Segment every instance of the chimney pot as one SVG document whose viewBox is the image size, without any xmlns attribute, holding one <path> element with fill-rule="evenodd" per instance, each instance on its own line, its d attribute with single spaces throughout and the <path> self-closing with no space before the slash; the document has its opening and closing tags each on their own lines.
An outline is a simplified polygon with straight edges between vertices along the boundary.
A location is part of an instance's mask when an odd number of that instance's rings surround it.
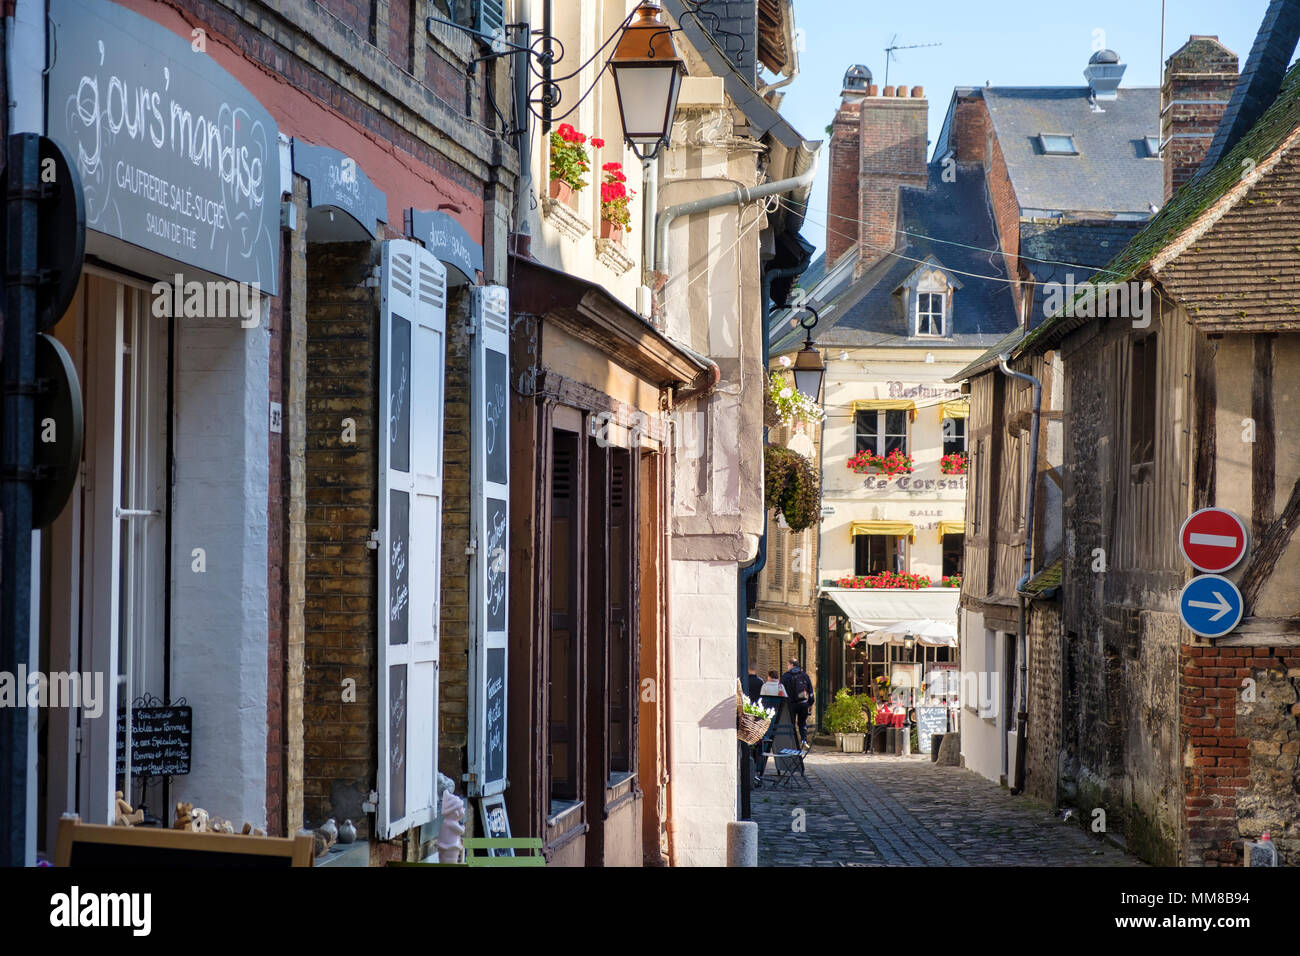
<svg viewBox="0 0 1300 956">
<path fill-rule="evenodd" d="M 891 86 L 885 86 L 883 92 L 883 97 L 895 97 L 895 87 Z"/>
<path fill-rule="evenodd" d="M 911 91 L 912 98 L 924 98 L 924 88 L 921 86 L 914 86 Z"/>
<path fill-rule="evenodd" d="M 907 97 L 907 87 L 902 85 L 901 85 L 897 87 L 895 95 L 897 97 Z"/>
<path fill-rule="evenodd" d="M 875 97 L 879 95 L 879 87 L 873 83 L 868 86 L 868 96 Z"/>
</svg>

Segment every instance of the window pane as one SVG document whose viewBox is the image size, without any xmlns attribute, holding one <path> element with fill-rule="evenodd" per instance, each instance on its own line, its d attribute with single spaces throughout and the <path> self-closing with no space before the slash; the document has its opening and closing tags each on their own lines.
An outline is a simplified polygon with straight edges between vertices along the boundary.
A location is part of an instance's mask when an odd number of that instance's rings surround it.
<svg viewBox="0 0 1300 956">
<path fill-rule="evenodd" d="M 908 412 L 903 410 L 890 410 L 885 412 L 886 428 L 884 451 L 886 455 L 895 449 L 907 453 L 907 428 Z"/>
<path fill-rule="evenodd" d="M 855 451 L 859 452 L 865 450 L 873 453 L 877 452 L 878 413 L 872 409 L 867 411 L 858 411 L 855 415 L 856 445 Z"/>
<path fill-rule="evenodd" d="M 963 419 L 950 418 L 943 421 L 943 454 L 947 455 L 965 451 L 967 447 L 967 421 Z"/>
</svg>

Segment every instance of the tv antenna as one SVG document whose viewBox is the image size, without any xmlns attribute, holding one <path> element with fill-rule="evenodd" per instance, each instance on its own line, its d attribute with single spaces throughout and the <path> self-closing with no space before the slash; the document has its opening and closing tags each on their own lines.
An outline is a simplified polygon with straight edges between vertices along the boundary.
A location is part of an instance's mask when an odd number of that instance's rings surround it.
<svg viewBox="0 0 1300 956">
<path fill-rule="evenodd" d="M 929 47 L 935 47 L 943 45 L 942 43 L 932 43 L 898 46 L 897 41 L 899 37 L 896 33 L 892 38 L 889 46 L 885 48 L 886 58 L 886 68 L 885 72 L 884 85 L 888 85 L 889 63 L 898 59 L 894 51 L 905 49 L 913 49 Z"/>
</svg>

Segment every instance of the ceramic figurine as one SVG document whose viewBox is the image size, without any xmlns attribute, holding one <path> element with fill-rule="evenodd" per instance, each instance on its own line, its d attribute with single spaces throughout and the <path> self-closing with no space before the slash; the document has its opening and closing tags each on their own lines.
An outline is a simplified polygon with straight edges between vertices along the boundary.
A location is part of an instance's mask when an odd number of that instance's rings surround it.
<svg viewBox="0 0 1300 956">
<path fill-rule="evenodd" d="M 345 819 L 344 823 L 338 830 L 338 839 L 340 844 L 350 844 L 354 842 L 357 835 L 357 831 L 355 826 L 350 819 Z"/>
<path fill-rule="evenodd" d="M 123 791 L 117 790 L 116 795 L 116 809 L 114 825 L 129 827 L 142 822 L 145 818 L 143 809 L 134 810 L 124 799 Z"/>
</svg>

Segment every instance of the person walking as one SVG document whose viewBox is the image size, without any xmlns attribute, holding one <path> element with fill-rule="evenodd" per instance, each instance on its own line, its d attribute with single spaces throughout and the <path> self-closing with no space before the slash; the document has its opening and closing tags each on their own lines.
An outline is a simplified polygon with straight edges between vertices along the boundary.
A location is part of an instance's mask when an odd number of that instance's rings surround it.
<svg viewBox="0 0 1300 956">
<path fill-rule="evenodd" d="M 815 699 L 811 680 L 800 666 L 797 658 L 790 658 L 789 669 L 781 678 L 780 683 L 786 694 L 802 747 L 807 745 L 807 720 L 810 709 Z"/>
<path fill-rule="evenodd" d="M 757 674 L 755 666 L 751 665 L 748 669 L 748 672 L 745 683 L 745 693 L 748 698 L 755 702 L 759 702 L 764 684 L 763 679 Z"/>
</svg>

